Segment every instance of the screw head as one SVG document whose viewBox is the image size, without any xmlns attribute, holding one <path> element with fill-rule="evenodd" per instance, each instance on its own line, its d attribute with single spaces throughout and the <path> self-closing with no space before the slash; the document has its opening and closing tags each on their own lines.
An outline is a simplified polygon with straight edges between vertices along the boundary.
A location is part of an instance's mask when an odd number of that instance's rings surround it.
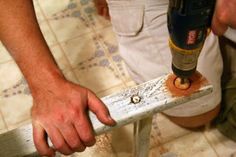
<svg viewBox="0 0 236 157">
<path fill-rule="evenodd" d="M 135 104 L 139 103 L 141 101 L 141 97 L 137 95 L 133 95 L 131 98 L 131 102 Z"/>
</svg>

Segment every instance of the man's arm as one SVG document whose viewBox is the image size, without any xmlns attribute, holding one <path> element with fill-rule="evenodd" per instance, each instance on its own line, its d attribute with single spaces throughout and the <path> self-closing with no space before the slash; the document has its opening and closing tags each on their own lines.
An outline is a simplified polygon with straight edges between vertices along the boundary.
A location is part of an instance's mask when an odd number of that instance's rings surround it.
<svg viewBox="0 0 236 157">
<path fill-rule="evenodd" d="M 107 109 L 101 101 L 89 90 L 66 80 L 58 68 L 40 31 L 35 15 L 32 2 L 31 0 L 0 0 L 0 39 L 11 54 L 20 68 L 28 83 L 33 97 L 32 117 L 34 141 L 37 149 L 41 155 L 50 156 L 54 156 L 54 150 L 48 147 L 46 140 L 46 132 L 51 140 L 56 150 L 57 150 L 64 154 L 70 154 L 76 151 L 82 151 L 86 148 L 84 147 L 93 145 L 95 141 L 94 135 L 86 113 L 87 109 L 89 109 L 95 113 L 100 121 L 109 125 L 114 125 L 115 122 L 111 118 Z"/>
</svg>

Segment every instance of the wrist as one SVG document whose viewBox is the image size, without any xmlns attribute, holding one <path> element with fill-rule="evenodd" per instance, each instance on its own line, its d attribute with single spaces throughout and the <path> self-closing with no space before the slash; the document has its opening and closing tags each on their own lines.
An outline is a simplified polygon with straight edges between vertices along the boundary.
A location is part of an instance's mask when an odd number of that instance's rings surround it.
<svg viewBox="0 0 236 157">
<path fill-rule="evenodd" d="M 49 90 L 52 90 L 58 88 L 58 86 L 62 83 L 66 81 L 66 80 L 63 75 L 61 71 L 57 68 L 52 70 L 48 69 L 41 69 L 40 73 L 31 74 L 33 75 L 31 76 L 26 76 L 26 79 L 28 83 L 31 93 L 33 97 L 39 93 L 45 92 Z"/>
</svg>

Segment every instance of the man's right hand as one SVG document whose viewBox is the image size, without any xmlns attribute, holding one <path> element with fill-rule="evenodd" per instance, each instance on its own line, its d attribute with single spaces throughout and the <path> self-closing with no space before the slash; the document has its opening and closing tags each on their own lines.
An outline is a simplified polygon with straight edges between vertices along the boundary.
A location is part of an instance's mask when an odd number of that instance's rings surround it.
<svg viewBox="0 0 236 157">
<path fill-rule="evenodd" d="M 65 80 L 61 80 L 56 82 L 52 82 L 53 85 L 48 86 L 38 90 L 34 93 L 32 93 L 34 98 L 34 104 L 32 108 L 33 133 L 35 145 L 40 155 L 45 156 L 55 156 L 55 150 L 60 152 L 66 155 L 72 154 L 74 152 L 80 152 L 84 150 L 87 146 L 91 146 L 95 143 L 95 139 L 91 125 L 87 115 L 88 109 L 95 113 L 98 119 L 103 123 L 109 125 L 114 125 L 115 121 L 110 117 L 108 110 L 99 98 L 97 98 L 93 92 L 85 88 L 67 81 Z M 47 143 L 47 135 L 48 135 L 53 144 L 54 148 L 50 148 Z"/>
<path fill-rule="evenodd" d="M 229 27 L 236 29 L 236 21 L 235 14 L 236 4 L 236 0 L 217 0 L 216 3 L 215 10 L 212 21 L 212 31 L 217 35 L 223 35 Z"/>
</svg>

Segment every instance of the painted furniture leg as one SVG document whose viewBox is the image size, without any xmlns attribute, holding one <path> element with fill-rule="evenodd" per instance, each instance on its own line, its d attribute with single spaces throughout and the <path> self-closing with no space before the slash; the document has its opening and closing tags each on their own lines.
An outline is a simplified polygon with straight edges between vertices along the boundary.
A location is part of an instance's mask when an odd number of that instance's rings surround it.
<svg viewBox="0 0 236 157">
<path fill-rule="evenodd" d="M 150 134 L 152 126 L 152 121 L 153 117 L 151 116 L 152 117 L 145 118 L 134 123 L 134 140 L 133 153 L 133 157 L 148 157 L 149 152 Z"/>
</svg>

